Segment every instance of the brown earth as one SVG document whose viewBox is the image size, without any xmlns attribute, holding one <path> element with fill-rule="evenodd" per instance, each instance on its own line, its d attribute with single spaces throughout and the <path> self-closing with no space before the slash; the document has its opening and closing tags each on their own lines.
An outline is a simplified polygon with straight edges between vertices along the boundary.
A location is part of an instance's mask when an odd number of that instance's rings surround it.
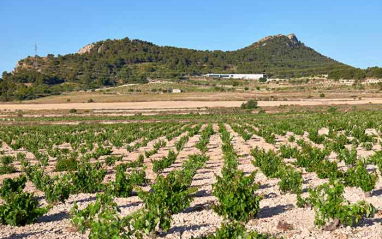
<svg viewBox="0 0 382 239">
<path fill-rule="evenodd" d="M 244 101 L 153 101 L 151 102 L 125 102 L 103 103 L 59 103 L 55 104 L 51 103 L 45 104 L 32 103 L 28 104 L 16 103 L 6 103 L 0 104 L 0 110 L 45 110 L 80 109 L 91 109 L 95 110 L 110 109 L 129 109 L 133 110 L 144 109 L 180 109 L 205 108 L 228 107 L 239 107 Z M 343 99 L 308 99 L 284 101 L 259 101 L 258 104 L 261 107 L 267 107 L 287 105 L 316 106 L 335 105 L 353 105 L 376 104 L 382 104 L 382 98 L 366 98 L 360 99 L 347 98 Z"/>
</svg>

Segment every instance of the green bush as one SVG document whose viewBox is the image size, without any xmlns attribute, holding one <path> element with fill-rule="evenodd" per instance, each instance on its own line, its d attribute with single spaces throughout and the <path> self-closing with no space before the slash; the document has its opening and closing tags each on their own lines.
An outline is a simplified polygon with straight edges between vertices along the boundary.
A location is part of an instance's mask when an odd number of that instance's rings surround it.
<svg viewBox="0 0 382 239">
<path fill-rule="evenodd" d="M 229 239 L 227 238 L 238 239 L 240 238 L 245 239 L 273 239 L 275 238 L 271 236 L 266 234 L 261 234 L 255 231 L 247 231 L 244 225 L 240 223 L 234 222 L 230 223 L 222 223 L 219 229 L 217 229 L 215 233 L 208 235 L 209 236 L 200 237 L 200 239 Z"/>
<path fill-rule="evenodd" d="M 189 206 L 192 200 L 192 194 L 197 190 L 190 187 L 190 182 L 186 180 L 182 171 L 172 171 L 166 177 L 159 175 L 156 180 L 155 184 L 152 185 L 152 190 L 148 192 L 140 190 L 138 194 L 145 204 L 145 208 L 133 215 L 133 225 L 135 229 L 143 232 L 147 235 L 155 231 L 157 225 L 161 230 L 165 231 L 169 230 L 171 226 L 171 215 L 178 213 Z"/>
<path fill-rule="evenodd" d="M 78 166 L 78 171 L 73 173 L 72 175 L 72 179 L 73 187 L 74 192 L 93 193 L 100 191 L 104 187 L 102 183 L 103 180 L 106 174 L 106 171 L 99 162 L 93 165 L 91 163 L 87 162 L 81 162 Z"/>
<path fill-rule="evenodd" d="M 64 203 L 69 197 L 72 190 L 71 180 L 70 182 L 71 177 L 68 173 L 64 175 L 57 175 L 52 178 L 49 177 L 47 180 L 48 181 L 45 185 L 43 190 L 45 194 L 45 198 L 48 203 L 55 204 L 59 202 L 60 202 Z"/>
<path fill-rule="evenodd" d="M 8 174 L 16 172 L 16 171 L 15 167 L 10 163 L 13 163 L 15 159 L 15 157 L 6 155 L 1 157 L 1 161 L 2 165 L 0 167 L 0 175 L 4 174 Z"/>
<path fill-rule="evenodd" d="M 353 226 L 359 222 L 363 218 L 367 218 L 372 216 L 375 212 L 375 208 L 370 204 L 364 201 L 359 202 L 354 204 L 351 204 L 343 197 L 344 187 L 341 183 L 337 181 L 332 181 L 334 182 L 324 184 L 317 187 L 315 190 L 311 189 L 309 191 L 309 197 L 303 201 L 304 203 L 313 207 L 315 211 L 315 224 L 320 227 L 326 224 L 331 220 L 339 220 L 339 223 L 344 225 Z"/>
<path fill-rule="evenodd" d="M 218 204 L 214 205 L 213 210 L 218 214 L 230 220 L 234 220 L 248 222 L 250 219 L 255 217 L 258 213 L 260 209 L 259 204 L 261 197 L 254 195 L 259 186 L 254 183 L 256 172 L 255 170 L 250 176 L 245 176 L 244 172 L 240 171 L 236 171 L 234 174 L 230 175 L 230 178 L 217 176 L 216 175 L 217 181 L 213 186 L 213 195 L 218 198 Z"/>
<path fill-rule="evenodd" d="M 244 109 L 254 109 L 258 107 L 258 102 L 256 100 L 252 99 L 248 100 L 247 102 L 243 103 L 242 102 L 241 108 Z"/>
<path fill-rule="evenodd" d="M 178 154 L 171 150 L 170 150 L 167 157 L 162 157 L 162 159 L 153 161 L 153 170 L 155 173 L 160 172 L 161 172 L 166 168 L 167 168 L 172 165 L 175 161 L 178 155 Z"/>
<path fill-rule="evenodd" d="M 119 210 L 117 205 L 114 201 L 112 196 L 107 192 L 101 194 L 97 194 L 96 198 L 96 202 L 88 205 L 85 209 L 81 210 L 78 209 L 78 205 L 74 204 L 70 211 L 71 218 L 71 222 L 80 232 L 85 233 L 86 229 L 90 228 L 89 238 L 95 239 L 98 238 L 130 238 L 131 233 L 124 229 L 129 226 L 129 217 L 124 218 L 118 217 Z"/>
<path fill-rule="evenodd" d="M 302 187 L 303 179 L 301 173 L 291 167 L 290 167 L 285 166 L 281 171 L 280 169 L 280 177 L 279 188 L 281 192 L 290 192 L 298 194 L 302 191 Z"/>
<path fill-rule="evenodd" d="M 330 161 L 326 159 L 319 163 L 317 164 L 315 169 L 316 175 L 317 173 L 318 178 L 323 179 L 329 178 L 330 179 L 336 179 L 342 177 L 343 173 L 338 170 L 338 167 L 337 162 L 333 161 L 334 162 L 330 162 Z"/>
<path fill-rule="evenodd" d="M 367 168 L 366 170 L 366 165 L 360 161 L 356 166 L 346 171 L 345 176 L 345 181 L 346 185 L 355 187 L 359 187 L 365 192 L 369 192 L 373 190 L 375 186 L 378 179 L 378 176 L 376 172 L 368 173 Z"/>
<path fill-rule="evenodd" d="M 115 181 L 111 183 L 111 191 L 115 197 L 128 197 L 132 195 L 133 186 L 140 185 L 147 183 L 146 176 L 144 169 L 142 170 L 137 169 L 133 169 L 129 175 L 126 171 L 129 165 L 125 164 L 121 164 L 116 167 Z"/>
<path fill-rule="evenodd" d="M 279 175 L 279 170 L 283 165 L 284 164 L 281 159 L 275 152 L 271 151 L 265 152 L 265 150 L 260 150 L 257 148 L 251 151 L 252 155 L 255 159 L 256 160 L 252 160 L 252 164 L 256 167 L 259 167 L 264 174 L 265 175 L 270 178 L 277 178 Z"/>
<path fill-rule="evenodd" d="M 118 156 L 118 157 L 113 155 L 111 156 L 109 156 L 104 159 L 104 161 L 107 166 L 111 166 L 115 164 L 115 162 L 120 161 L 122 160 L 122 156 Z"/>
<path fill-rule="evenodd" d="M 13 226 L 22 226 L 33 223 L 41 216 L 48 212 L 48 207 L 39 207 L 39 203 L 36 197 L 31 193 L 27 193 L 23 192 L 25 185 L 26 181 L 26 177 L 22 175 L 18 178 L 14 179 L 4 179 L 3 185 L 0 190 L 1 196 L 5 203 L 0 206 L 0 223 Z"/>
<path fill-rule="evenodd" d="M 343 161 L 348 165 L 354 166 L 356 164 L 357 160 L 357 152 L 356 148 L 353 147 L 350 152 L 348 149 L 344 148 L 340 150 L 339 151 L 338 156 L 337 156 L 339 161 Z"/>
<path fill-rule="evenodd" d="M 59 172 L 66 171 L 73 171 L 77 170 L 78 165 L 78 161 L 76 159 L 72 158 L 61 158 L 63 159 L 58 159 L 55 166 L 55 171 Z"/>
<path fill-rule="evenodd" d="M 44 172 L 44 168 L 37 164 L 32 166 L 28 163 L 24 163 L 24 170 L 28 178 L 34 185 L 37 189 L 43 191 L 45 194 L 45 198 L 48 203 L 53 204 L 60 202 L 65 202 L 69 197 L 72 190 L 71 175 L 69 174 L 55 175 L 52 179 L 48 174 Z"/>
</svg>

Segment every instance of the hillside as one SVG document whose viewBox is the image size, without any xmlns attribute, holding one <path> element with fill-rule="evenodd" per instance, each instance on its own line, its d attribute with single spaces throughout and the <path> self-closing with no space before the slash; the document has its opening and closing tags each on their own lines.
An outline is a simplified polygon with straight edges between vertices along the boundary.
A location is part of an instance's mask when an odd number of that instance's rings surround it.
<svg viewBox="0 0 382 239">
<path fill-rule="evenodd" d="M 113 81 L 117 79 L 122 80 L 129 79 L 128 74 L 132 72 L 133 78 L 160 77 L 176 77 L 213 72 L 258 73 L 265 72 L 273 76 L 286 77 L 326 73 L 331 70 L 344 66 L 344 65 L 320 54 L 300 42 L 294 34 L 288 36 L 280 35 L 267 37 L 249 46 L 239 50 L 226 52 L 220 51 L 203 51 L 181 48 L 162 46 L 139 40 L 131 40 L 127 38 L 120 40 L 107 40 L 87 45 L 76 54 L 54 57 L 50 55 L 38 59 L 38 70 L 42 73 L 49 75 L 56 75 L 69 81 L 80 79 L 85 83 L 88 77 L 92 79 L 106 77 Z M 29 70 L 33 69 L 34 56 L 19 61 L 16 71 Z"/>
<path fill-rule="evenodd" d="M 181 78 L 185 76 L 204 74 L 212 72 L 227 73 L 266 73 L 272 77 L 293 77 L 341 72 L 345 69 L 352 71 L 356 69 L 324 56 L 300 42 L 294 34 L 287 35 L 279 35 L 267 37 L 247 47 L 234 51 L 204 51 L 156 45 L 152 43 L 140 40 L 131 40 L 127 38 L 119 40 L 107 40 L 90 44 L 81 49 L 78 53 L 58 56 L 49 55 L 45 57 L 28 57 L 18 62 L 14 72 L 3 74 L 3 79 L 0 85 L 0 95 L 3 100 L 18 99 L 31 99 L 45 95 L 58 94 L 63 91 L 78 89 L 86 89 L 109 85 L 115 85 L 129 83 L 144 83 L 147 78 Z"/>
</svg>

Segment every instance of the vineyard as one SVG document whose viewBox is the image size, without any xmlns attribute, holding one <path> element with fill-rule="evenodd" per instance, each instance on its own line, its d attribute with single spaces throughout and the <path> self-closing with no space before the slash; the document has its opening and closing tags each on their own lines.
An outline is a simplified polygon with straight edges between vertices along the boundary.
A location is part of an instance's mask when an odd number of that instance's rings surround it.
<svg viewBox="0 0 382 239">
<path fill-rule="evenodd" d="M 0 126 L 0 238 L 382 238 L 382 140 L 382 113 L 375 111 L 303 113 L 255 114 L 177 115 L 173 117 L 153 116 L 150 121 L 140 120 L 137 115 L 132 122 L 101 123 L 88 121 L 76 124 L 19 124 L 23 120 Z"/>
</svg>

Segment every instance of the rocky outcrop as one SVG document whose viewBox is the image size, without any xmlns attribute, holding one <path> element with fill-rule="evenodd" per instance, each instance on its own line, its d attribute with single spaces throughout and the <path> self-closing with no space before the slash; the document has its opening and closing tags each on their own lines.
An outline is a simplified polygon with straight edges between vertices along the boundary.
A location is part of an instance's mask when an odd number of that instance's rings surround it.
<svg viewBox="0 0 382 239">
<path fill-rule="evenodd" d="M 89 44 L 85 46 L 78 51 L 78 54 L 84 54 L 90 52 L 91 50 L 94 46 L 94 44 L 92 43 L 90 44 Z"/>
<path fill-rule="evenodd" d="M 257 47 L 259 47 L 267 45 L 268 41 L 278 38 L 282 37 L 286 37 L 291 41 L 286 44 L 290 47 L 295 46 L 299 44 L 299 40 L 297 38 L 295 34 L 291 33 L 292 34 L 286 35 L 279 34 L 277 35 L 269 36 L 265 37 L 258 41 L 253 44 L 252 45 L 252 46 Z"/>
<path fill-rule="evenodd" d="M 293 33 L 286 36 L 292 41 L 298 43 L 298 40 L 295 34 L 293 34 Z"/>
</svg>

